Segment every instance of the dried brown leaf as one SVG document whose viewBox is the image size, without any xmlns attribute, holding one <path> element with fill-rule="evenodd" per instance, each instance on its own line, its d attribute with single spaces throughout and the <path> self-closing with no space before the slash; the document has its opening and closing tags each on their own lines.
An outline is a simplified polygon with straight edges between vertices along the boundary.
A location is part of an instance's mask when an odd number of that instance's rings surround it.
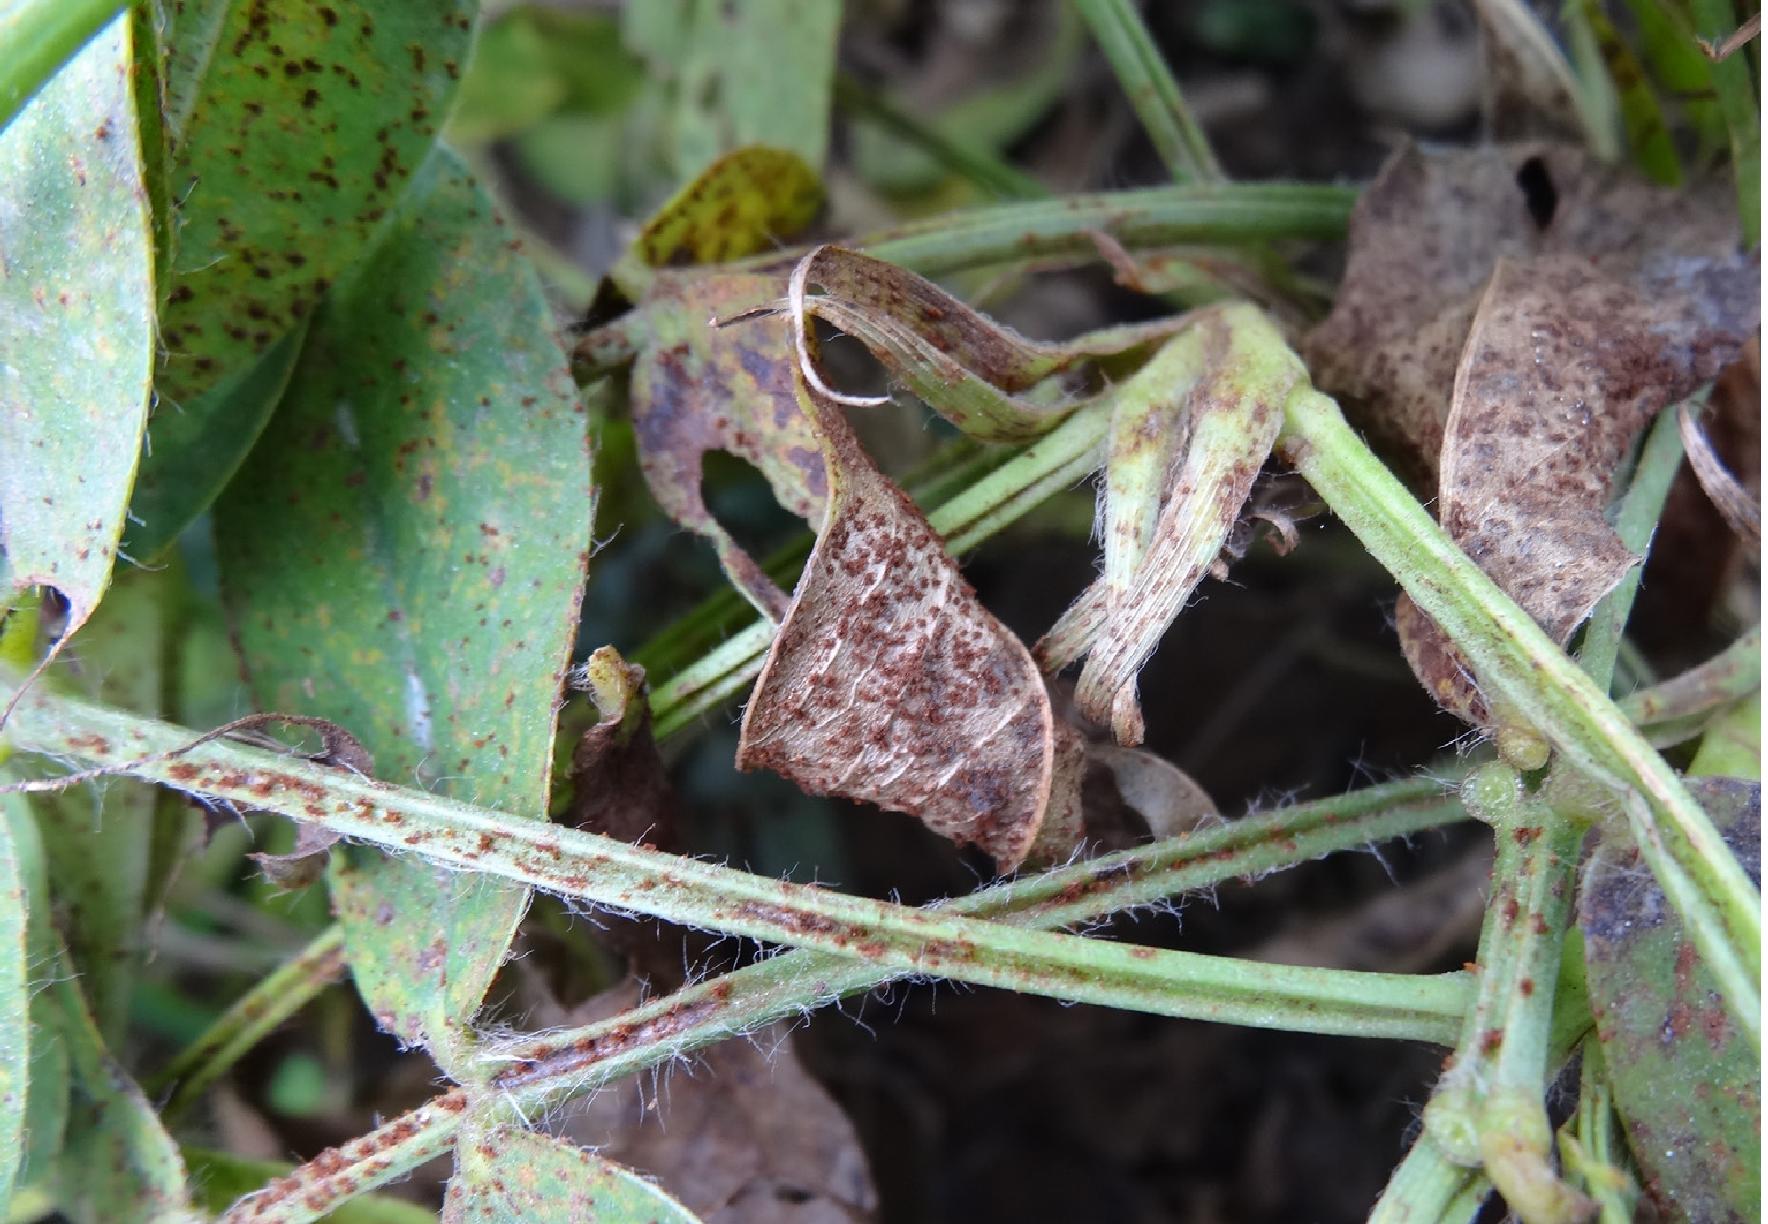
<svg viewBox="0 0 1768 1224">
<path fill-rule="evenodd" d="M 1125 354 L 1159 341 L 1183 325 L 1178 319 L 1111 327 L 1060 343 L 1033 341 L 979 313 L 926 278 L 882 260 L 834 246 L 822 246 L 808 254 L 795 269 L 792 294 L 795 316 L 814 315 L 861 341 L 910 390 L 966 434 L 984 441 L 1021 441 L 1047 431 L 1101 389 L 1091 361 Z M 817 392 L 833 401 L 862 407 L 888 402 L 887 397 L 852 397 L 825 386 L 811 366 L 806 372 Z M 813 284 L 822 292 L 805 292 Z"/>
<path fill-rule="evenodd" d="M 1638 559 L 1623 546 L 1605 517 L 1616 470 L 1652 414 L 1714 376 L 1741 347 L 1746 333 L 1714 328 L 1705 313 L 1714 300 L 1674 300 L 1663 285 L 1650 294 L 1591 271 L 1587 261 L 1568 255 L 1544 255 L 1525 264 L 1501 259 L 1476 315 L 1457 376 L 1441 461 L 1438 513 L 1447 531 L 1478 564 L 1561 643 Z"/>
<path fill-rule="evenodd" d="M 711 319 L 741 314 L 779 298 L 785 285 L 776 278 L 741 274 L 661 275 L 645 300 L 646 336 L 632 374 L 632 406 L 643 474 L 657 502 L 675 522 L 712 541 L 726 574 L 763 613 L 776 621 L 784 617 L 789 598 L 718 523 L 704 503 L 701 488 L 702 463 L 708 451 L 725 451 L 748 460 L 764 475 L 782 506 L 813 523 L 822 519 L 828 484 L 820 438 L 798 404 L 788 322 L 778 317 L 755 317 L 738 327 L 714 328 Z"/>
<path fill-rule="evenodd" d="M 738 757 L 741 769 L 772 768 L 812 794 L 834 794 L 913 814 L 942 836 L 981 847 L 1006 871 L 1022 863 L 1037 842 L 1048 811 L 1078 811 L 1078 800 L 1051 794 L 1055 780 L 1078 788 L 1079 769 L 1058 769 L 1058 746 L 1048 693 L 1026 647 L 981 606 L 939 538 L 907 496 L 875 467 L 837 406 L 813 402 L 807 393 L 803 401 L 824 438 L 831 482 L 826 519 L 745 711 Z"/>
<path fill-rule="evenodd" d="M 600 1155 L 647 1174 L 707 1224 L 818 1224 L 872 1219 L 877 1198 L 864 1155 L 851 1123 L 832 1099 L 800 1066 L 784 1025 L 725 1042 L 703 1051 L 691 1073 L 676 1072 L 655 1102 L 646 1102 L 646 1080 L 631 1077 L 596 1094 L 587 1107 L 564 1122 L 570 1139 L 593 1147 Z M 636 1002 L 636 990 L 624 986 L 607 997 Z"/>
<path fill-rule="evenodd" d="M 1739 251 L 1729 209 L 1701 191 L 1666 191 L 1597 164 L 1578 150 L 1544 144 L 1446 154 L 1404 149 L 1390 161 L 1353 218 L 1351 263 L 1334 312 L 1305 342 L 1318 382 L 1362 405 L 1365 426 L 1401 451 L 1421 480 L 1438 479 L 1438 513 L 1448 533 L 1561 643 L 1636 561 L 1605 519 L 1616 469 L 1651 415 L 1714 377 L 1739 354 L 1759 323 L 1757 256 Z M 1407 600 L 1397 612 L 1403 647 L 1421 680 L 1446 708 L 1478 724 L 1491 718 L 1459 654 Z"/>
<path fill-rule="evenodd" d="M 1659 303 L 1664 319 L 1697 319 L 1723 338 L 1753 332 L 1758 314 L 1756 255 L 1740 252 L 1728 198 L 1707 190 L 1662 190 L 1565 145 L 1525 144 L 1429 154 L 1409 145 L 1394 155 L 1359 201 L 1351 223 L 1349 264 L 1331 315 L 1307 336 L 1303 350 L 1318 386 L 1347 400 L 1362 426 L 1398 452 L 1421 483 L 1435 477 L 1463 346 L 1498 259 L 1522 262 L 1543 254 L 1577 256 L 1595 273 L 1626 283 Z M 1718 339 L 1710 351 L 1689 347 L 1709 376 L 1724 364 Z"/>
<path fill-rule="evenodd" d="M 652 736 L 650 709 L 644 693 L 645 669 L 627 663 L 612 647 L 603 647 L 594 652 L 574 678 L 590 691 L 600 719 L 585 731 L 572 755 L 572 796 L 568 824 L 634 844 L 641 841 L 662 849 L 675 849 L 678 814 L 677 799 Z"/>
<path fill-rule="evenodd" d="M 1691 406 L 1686 404 L 1680 408 L 1678 426 L 1690 466 L 1701 487 L 1727 524 L 1758 555 L 1761 543 L 1761 511 L 1756 499 L 1739 479 L 1727 467 L 1716 451 L 1713 443 Z"/>
<path fill-rule="evenodd" d="M 1157 839 L 1175 837 L 1218 815 L 1216 804 L 1197 782 L 1171 762 L 1145 751 L 1104 743 L 1089 745 L 1088 762 L 1110 773 L 1120 797 L 1145 823 L 1151 836 Z"/>
</svg>

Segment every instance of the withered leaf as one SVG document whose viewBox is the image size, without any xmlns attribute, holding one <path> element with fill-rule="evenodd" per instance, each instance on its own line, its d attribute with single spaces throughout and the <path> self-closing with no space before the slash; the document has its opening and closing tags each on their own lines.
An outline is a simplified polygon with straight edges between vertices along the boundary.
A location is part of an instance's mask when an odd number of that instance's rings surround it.
<svg viewBox="0 0 1768 1224">
<path fill-rule="evenodd" d="M 1079 768 L 1059 770 L 1050 697 L 1026 647 L 981 606 L 939 538 L 907 496 L 874 466 L 837 405 L 817 402 L 806 389 L 801 402 L 823 438 L 831 481 L 826 518 L 744 713 L 737 765 L 774 769 L 810 793 L 841 795 L 913 814 L 941 835 L 981 847 L 1006 871 L 1022 863 L 1037 842 L 1048 811 L 1078 814 L 1078 796 L 1051 796 L 1056 780 L 1079 789 Z"/>
<path fill-rule="evenodd" d="M 1447 531 L 1471 557 L 1561 643 L 1637 560 L 1622 544 L 1605 517 L 1617 468 L 1654 411 L 1690 393 L 1737 353 L 1746 335 L 1714 328 L 1709 311 L 1727 310 L 1720 327 L 1746 313 L 1741 302 L 1677 297 L 1666 283 L 1646 292 L 1593 272 L 1582 258 L 1554 253 L 1521 264 L 1501 258 L 1476 315 L 1457 374 L 1441 459 L 1438 513 Z"/>
<path fill-rule="evenodd" d="M 568 821 L 572 826 L 630 842 L 644 842 L 661 849 L 674 849 L 677 825 L 677 800 L 652 736 L 650 710 L 644 691 L 645 669 L 626 662 L 612 647 L 602 647 L 594 652 L 572 679 L 588 690 L 598 710 L 599 720 L 586 730 L 573 751 L 571 767 L 572 795 Z"/>
<path fill-rule="evenodd" d="M 924 277 L 884 261 L 835 246 L 820 246 L 800 261 L 794 272 L 791 291 L 793 316 L 814 315 L 859 340 L 918 397 L 968 435 L 984 441 L 1014 441 L 1039 436 L 1100 391 L 1092 360 L 1119 356 L 1159 341 L 1180 326 L 1175 319 L 1106 328 L 1066 342 L 1035 342 L 986 317 Z M 806 370 L 818 392 L 835 402 L 866 406 L 888 402 L 887 397 L 850 397 L 823 385 L 812 367 Z M 822 288 L 816 295 L 806 292 L 811 284 Z"/>
<path fill-rule="evenodd" d="M 1104 574 L 1059 620 L 1037 646 L 1038 659 L 1048 670 L 1058 669 L 1085 653 L 1088 657 L 1075 690 L 1076 705 L 1087 718 L 1110 725 L 1120 744 L 1135 745 L 1143 738 L 1143 721 L 1136 695 L 1136 675 L 1221 552 L 1277 436 L 1287 395 L 1306 377 L 1300 362 L 1270 322 L 1250 304 L 1234 303 L 1193 312 L 1183 330 L 1115 393 L 1103 510 Z"/>
<path fill-rule="evenodd" d="M 700 487 L 704 454 L 720 449 L 748 460 L 764 475 L 783 507 L 814 523 L 822 518 L 829 483 L 820 439 L 798 403 L 788 322 L 779 317 L 755 317 L 736 327 L 712 328 L 712 318 L 740 314 L 779 298 L 784 287 L 781 279 L 747 274 L 659 275 L 645 300 L 646 336 L 632 373 L 632 408 L 643 476 L 658 504 L 675 522 L 712 541 L 726 574 L 758 609 L 775 622 L 784 617 L 789 598 L 718 523 L 705 504 Z"/>
<path fill-rule="evenodd" d="M 1361 406 L 1365 427 L 1400 449 L 1421 481 L 1437 477 L 1438 515 L 1456 542 L 1561 643 L 1635 561 L 1604 519 L 1617 467 L 1652 414 L 1716 377 L 1759 326 L 1758 256 L 1737 250 L 1735 221 L 1709 192 L 1662 190 L 1559 145 L 1524 145 L 1437 155 L 1406 148 L 1391 159 L 1353 217 L 1350 265 L 1334 312 L 1305 342 L 1317 380 Z M 1434 625 L 1403 598 L 1398 615 L 1403 645 L 1422 682 L 1451 711 L 1482 724 L 1496 712 L 1484 710 L 1475 679 Z"/>
<path fill-rule="evenodd" d="M 1648 298 L 1658 297 L 1663 318 L 1691 317 L 1714 334 L 1708 348 L 1681 338 L 1701 366 L 1716 373 L 1733 338 L 1754 331 L 1758 315 L 1756 256 L 1737 248 L 1736 224 L 1726 197 L 1712 191 L 1660 189 L 1566 145 L 1526 144 L 1429 153 L 1408 145 L 1389 159 L 1352 214 L 1347 272 L 1330 316 L 1307 336 L 1302 349 L 1318 386 L 1345 399 L 1359 424 L 1401 455 L 1416 478 L 1426 483 L 1437 473 L 1457 370 L 1474 315 L 1500 256 L 1519 262 L 1543 255 L 1576 255 L 1591 271 L 1631 285 Z"/>
<path fill-rule="evenodd" d="M 647 1174 L 707 1224 L 821 1224 L 826 1221 L 862 1221 L 872 1218 L 878 1204 L 865 1157 L 851 1123 L 825 1091 L 800 1066 L 785 1026 L 774 1026 L 743 1040 L 728 1040 L 701 1052 L 691 1073 L 676 1071 L 653 1107 L 647 1109 L 645 1080 L 630 1077 L 597 1093 L 585 1108 L 566 1117 L 563 1126 L 572 1140 L 594 1147 L 600 1155 Z M 636 999 L 636 990 L 626 986 L 608 993 L 610 998 Z M 590 1003 L 600 1011 L 602 998 Z"/>
</svg>

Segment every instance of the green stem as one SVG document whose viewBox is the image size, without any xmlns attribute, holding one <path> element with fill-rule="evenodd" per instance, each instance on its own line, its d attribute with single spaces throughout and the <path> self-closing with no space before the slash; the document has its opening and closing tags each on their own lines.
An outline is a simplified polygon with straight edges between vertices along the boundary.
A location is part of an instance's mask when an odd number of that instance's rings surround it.
<svg viewBox="0 0 1768 1224">
<path fill-rule="evenodd" d="M 1699 734 L 1706 721 L 1717 711 L 1760 692 L 1761 630 L 1757 625 L 1712 659 L 1655 686 L 1635 692 L 1618 702 L 1621 710 L 1657 744 L 1677 743 Z"/>
<path fill-rule="evenodd" d="M 1287 808 L 990 888 L 947 903 L 952 911 L 1045 929 L 1061 927 L 1348 849 L 1421 830 L 1461 816 L 1460 807 L 1429 779 L 1417 779 Z M 793 1017 L 836 998 L 868 992 L 903 976 L 895 971 L 810 951 L 795 951 L 764 960 L 584 1027 L 485 1048 L 480 1061 L 497 1096 L 529 1116 L 637 1071 L 742 1032 Z M 458 1088 L 315 1160 L 235 1209 L 228 1219 L 291 1223 L 311 1219 L 349 1197 L 393 1180 L 424 1161 L 446 1152 L 469 1094 Z"/>
<path fill-rule="evenodd" d="M 142 1087 L 151 1096 L 159 1096 L 168 1086 L 177 1085 L 162 1113 L 162 1121 L 171 1126 L 212 1083 L 258 1042 L 340 976 L 344 966 L 343 928 L 335 925 L 322 932 L 308 946 L 242 995 L 202 1034 Z"/>
<path fill-rule="evenodd" d="M 1531 1223 L 1574 1219 L 1581 1198 L 1555 1176 L 1551 1165 L 1552 1131 L 1543 1101 L 1554 1022 L 1557 979 L 1583 828 L 1522 791 L 1520 777 L 1507 765 L 1492 762 L 1471 775 L 1461 790 L 1471 812 L 1492 825 L 1497 849 L 1493 886 L 1480 941 L 1477 994 L 1456 1055 L 1424 1114 L 1429 1135 L 1450 1159 L 1469 1166 L 1480 1164 L 1514 1210 Z"/>
<path fill-rule="evenodd" d="M 1166 167 L 1177 183 L 1220 181 L 1224 177 L 1204 133 L 1184 101 L 1179 87 L 1132 0 L 1073 0 L 1086 21 Z"/>
<path fill-rule="evenodd" d="M 1024 930 L 784 882 L 649 849 L 588 832 L 522 819 L 222 739 L 202 741 L 190 730 L 36 688 L 19 696 L 9 731 L 16 747 L 160 782 L 188 793 L 314 822 L 339 834 L 398 851 L 416 851 L 437 865 L 496 875 L 610 908 L 633 911 L 687 925 L 857 958 L 877 965 L 1080 1002 L 1181 1017 L 1319 1032 L 1451 1042 L 1465 1005 L 1468 983 L 1461 974 L 1421 977 L 1268 965 Z"/>
<path fill-rule="evenodd" d="M 1481 1169 L 1453 1162 L 1428 1134 L 1420 1136 L 1394 1171 L 1369 1218 L 1369 1224 L 1466 1224 L 1474 1219 L 1493 1186 Z"/>
<path fill-rule="evenodd" d="M 0 10 L 0 130 L 4 129 L 46 82 L 126 6 L 116 0 L 15 0 Z"/>
<path fill-rule="evenodd" d="M 1049 194 L 1040 182 L 987 151 L 950 138 L 884 96 L 843 73 L 836 76 L 834 86 L 835 102 L 845 110 L 920 148 L 947 169 L 1002 199 L 1042 199 Z"/>
<path fill-rule="evenodd" d="M 1761 158 L 1758 104 L 1748 55 L 1736 54 L 1711 65 L 1711 80 L 1729 133 L 1738 204 L 1740 225 L 1746 245 L 1754 247 L 1760 240 L 1760 166 Z M 1738 22 L 1737 9 L 1732 0 L 1690 0 L 1697 35 L 1718 43 L 1734 31 Z"/>
<path fill-rule="evenodd" d="M 1318 493 L 1469 659 L 1479 680 L 1533 720 L 1537 730 L 1575 766 L 1621 795 L 1640 850 L 1714 974 L 1729 1006 L 1753 1041 L 1760 1042 L 1760 900 L 1758 891 L 1674 771 L 1636 732 L 1625 716 L 1528 616 L 1459 550 L 1422 507 L 1351 430 L 1331 399 L 1308 388 L 1290 398 L 1280 447 Z"/>
<path fill-rule="evenodd" d="M 1677 418 L 1677 407 L 1662 411 L 1647 436 L 1634 473 L 1615 520 L 1615 531 L 1629 550 L 1643 555 L 1652 537 L 1684 453 Z M 1622 636 L 1640 583 L 1642 564 L 1631 569 L 1597 606 L 1584 632 L 1578 661 L 1594 683 L 1606 692 L 1610 689 Z"/>
</svg>

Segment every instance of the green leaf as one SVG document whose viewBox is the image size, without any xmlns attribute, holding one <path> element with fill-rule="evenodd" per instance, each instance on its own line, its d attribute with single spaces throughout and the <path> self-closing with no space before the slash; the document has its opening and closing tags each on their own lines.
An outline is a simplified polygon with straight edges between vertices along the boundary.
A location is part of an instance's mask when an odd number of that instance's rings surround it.
<svg viewBox="0 0 1768 1224">
<path fill-rule="evenodd" d="M 624 32 L 627 46 L 650 61 L 651 72 L 667 89 L 669 159 L 678 181 L 687 181 L 722 154 L 745 145 L 764 144 L 792 151 L 819 171 L 827 151 L 837 35 L 841 18 L 841 0 L 747 0 L 738 6 L 719 0 L 687 0 L 679 4 L 651 3 L 626 6 Z"/>
<path fill-rule="evenodd" d="M 1615 90 L 1628 150 L 1635 165 L 1656 182 L 1674 187 L 1682 182 L 1681 167 L 1659 99 L 1637 55 L 1620 34 L 1597 0 L 1577 0 L 1581 18 L 1586 21 Z"/>
<path fill-rule="evenodd" d="M 545 812 L 555 702 L 571 644 L 589 546 L 591 501 L 587 427 L 537 279 L 483 192 L 453 155 L 439 150 L 419 178 L 381 246 L 316 317 L 281 406 L 217 514 L 220 561 L 243 655 L 261 708 L 325 716 L 353 732 L 373 755 L 379 774 L 521 813 Z M 364 853 L 334 862 L 333 893 L 358 987 L 378 1018 L 405 1041 L 434 1041 L 473 1016 L 528 900 L 523 887 Z"/>
<path fill-rule="evenodd" d="M 96 1021 L 107 1042 L 121 1042 L 136 974 L 143 952 L 147 876 L 155 831 L 156 789 L 127 778 L 36 796 L 34 803 L 56 904 L 65 917 L 60 929 Z M 121 576 L 83 634 L 77 651 L 65 657 L 49 680 L 58 687 L 144 714 L 161 714 L 167 584 L 161 575 L 136 571 Z"/>
<path fill-rule="evenodd" d="M 0 466 L 0 604 L 22 587 L 51 585 L 69 601 L 69 633 L 88 619 L 110 579 L 146 416 L 153 347 L 152 245 L 134 102 L 129 79 L 130 23 L 125 15 L 114 21 L 63 68 L 0 134 L 0 454 L 9 457 Z"/>
<path fill-rule="evenodd" d="M 179 209 L 173 288 L 160 324 L 165 356 L 159 375 L 159 394 L 190 411 L 200 394 L 245 367 L 313 310 L 326 288 L 361 258 L 435 140 L 468 53 L 475 5 L 469 0 L 413 5 L 265 4 L 243 0 L 199 0 L 180 6 L 168 38 L 167 111 L 175 159 L 171 183 Z"/>
<path fill-rule="evenodd" d="M 22 1164 L 29 1082 L 30 1025 L 28 1015 L 30 992 L 28 987 L 27 900 L 18 853 L 7 821 L 0 820 L 0 1206 L 10 1202 L 15 1178 Z M 20 801 L 9 797 L 9 805 Z"/>
<path fill-rule="evenodd" d="M 251 364 L 238 368 L 186 405 L 164 404 L 152 419 L 135 486 L 124 543 L 128 555 L 146 564 L 160 557 L 191 522 L 214 502 L 259 438 L 287 384 L 306 335 L 304 320 Z"/>
<path fill-rule="evenodd" d="M 39 981 L 32 984 L 28 1008 L 29 1055 L 26 1096 L 23 1112 L 23 1143 L 16 1183 L 29 1185 L 50 1175 L 63 1148 L 70 1100 L 70 1070 L 67 1049 L 59 1037 L 58 1010 L 52 997 Z M 39 834 L 27 800 L 23 794 L 0 794 L 0 822 L 4 823 L 25 904 L 27 967 L 34 966 L 39 977 L 54 961 L 57 945 L 48 921 L 49 907 L 46 869 Z M 16 776 L 0 770 L 0 781 L 12 782 Z"/>
<path fill-rule="evenodd" d="M 1703 961 L 1622 830 L 1605 834 L 1587 868 L 1579 908 L 1592 1008 L 1616 1100 L 1648 1192 L 1668 1218 L 1698 1220 L 1753 1218 L 1759 1205 L 1761 1108 L 1759 1062 L 1751 1037 L 1734 1022 Z M 1760 787 L 1732 779 L 1700 778 L 1688 785 L 1753 874 L 1759 874 Z"/>
<path fill-rule="evenodd" d="M 467 1129 L 456 1147 L 456 1173 L 450 1184 L 442 1220 L 447 1224 L 565 1224 L 589 1220 L 602 1224 L 697 1224 L 697 1218 L 662 1189 L 631 1170 L 552 1137 L 505 1125 Z"/>
<path fill-rule="evenodd" d="M 20 1184 L 36 1184 L 49 1193 L 62 1216 L 78 1224 L 104 1224 L 119 1220 L 188 1220 L 182 1161 L 145 1095 L 108 1053 L 80 988 L 80 981 L 51 922 L 44 854 L 23 795 L 0 795 L 0 809 L 24 896 L 28 899 L 27 949 L 36 980 L 31 984 L 29 1089 L 23 1117 L 26 1146 Z"/>
<path fill-rule="evenodd" d="M 558 111 L 580 116 L 611 117 L 631 100 L 644 80 L 642 66 L 621 44 L 618 22 L 606 15 L 521 5 L 495 18 L 481 33 L 455 109 L 448 122 L 447 137 L 453 143 L 477 143 L 515 135 Z"/>
</svg>

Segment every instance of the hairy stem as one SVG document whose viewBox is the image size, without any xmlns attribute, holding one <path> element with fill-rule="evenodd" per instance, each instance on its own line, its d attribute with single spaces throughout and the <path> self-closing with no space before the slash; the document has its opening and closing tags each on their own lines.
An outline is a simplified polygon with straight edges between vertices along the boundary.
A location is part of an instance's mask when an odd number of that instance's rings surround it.
<svg viewBox="0 0 1768 1224">
<path fill-rule="evenodd" d="M 34 688 L 20 696 L 9 731 L 16 747 L 152 780 L 215 802 L 275 811 L 390 850 L 416 852 L 438 865 L 500 876 L 613 909 L 637 912 L 687 925 L 862 959 L 878 965 L 1069 1000 L 1175 1016 L 1310 1031 L 1450 1042 L 1464 1008 L 1468 983 L 1461 974 L 1421 977 L 1265 965 L 1018 929 L 784 882 L 660 852 L 583 831 L 527 820 L 226 740 L 202 741 L 190 730 Z M 0 696 L 18 691 L 14 682 L 0 685 Z"/>
<path fill-rule="evenodd" d="M 1287 808 L 990 888 L 947 903 L 952 911 L 1048 930 L 1118 911 L 1431 827 L 1462 817 L 1461 806 L 1430 779 L 1417 779 Z M 584 1027 L 487 1046 L 479 1062 L 487 1077 L 474 1093 L 494 1092 L 512 1110 L 533 1114 L 638 1070 L 745 1031 L 791 1017 L 836 998 L 867 992 L 905 976 L 899 972 L 803 949 L 775 956 Z M 228 1219 L 291 1222 L 311 1219 L 350 1196 L 373 1188 L 446 1151 L 469 1097 L 468 1089 L 457 1089 L 309 1163 L 237 1206 Z"/>
<path fill-rule="evenodd" d="M 1758 891 L 1683 783 L 1599 687 L 1564 654 L 1528 616 L 1461 552 L 1410 494 L 1351 430 L 1331 399 L 1309 388 L 1289 400 L 1281 449 L 1319 494 L 1469 659 L 1480 681 L 1534 720 L 1537 730 L 1574 766 L 1621 796 L 1639 848 L 1716 978 L 1732 1012 L 1755 1042 L 1760 1042 L 1760 900 Z"/>
</svg>

